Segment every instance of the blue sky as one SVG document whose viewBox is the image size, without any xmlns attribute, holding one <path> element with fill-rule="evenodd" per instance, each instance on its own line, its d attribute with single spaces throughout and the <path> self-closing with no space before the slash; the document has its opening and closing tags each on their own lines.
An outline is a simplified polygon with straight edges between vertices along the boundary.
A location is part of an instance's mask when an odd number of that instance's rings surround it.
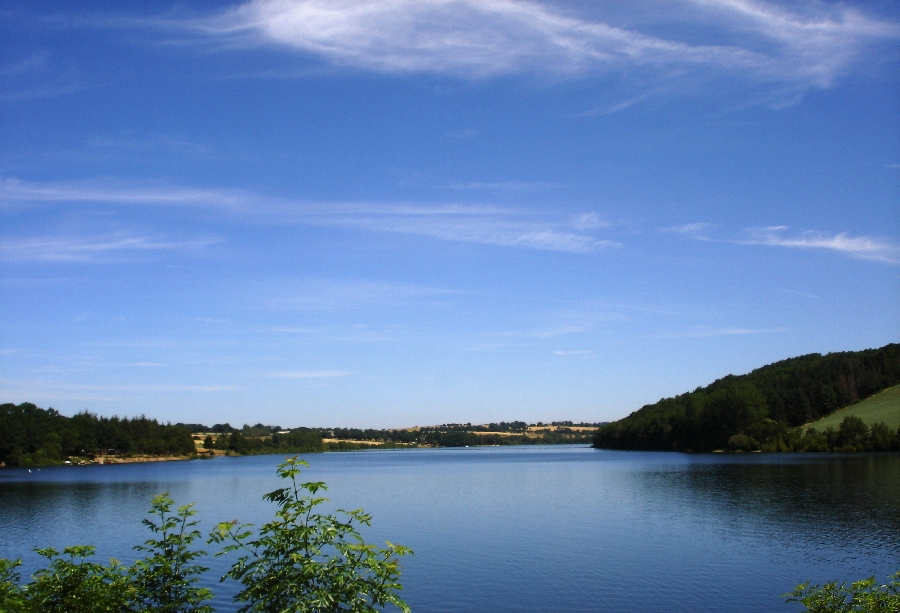
<svg viewBox="0 0 900 613">
<path fill-rule="evenodd" d="M 772 2 L 745 0 L 687 0 L 565 3 L 504 0 L 256 1 L 237 3 L 6 2 L 0 12 L 0 389 L 3 401 L 28 401 L 72 415 L 79 410 L 205 423 L 389 427 L 511 419 L 597 421 L 620 418 L 643 405 L 789 356 L 875 347 L 900 340 L 900 9 L 895 2 Z"/>
</svg>

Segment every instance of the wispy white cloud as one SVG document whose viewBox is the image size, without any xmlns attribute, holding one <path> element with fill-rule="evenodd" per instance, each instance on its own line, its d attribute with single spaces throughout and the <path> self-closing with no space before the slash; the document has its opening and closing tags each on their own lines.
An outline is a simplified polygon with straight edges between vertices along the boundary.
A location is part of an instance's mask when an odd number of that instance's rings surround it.
<svg viewBox="0 0 900 613">
<path fill-rule="evenodd" d="M 96 148 L 131 152 L 139 154 L 155 154 L 161 152 L 169 152 L 194 157 L 204 157 L 217 156 L 221 155 L 208 145 L 186 139 L 165 134 L 141 134 L 125 133 L 114 137 L 106 136 L 93 136 L 87 139 L 87 145 Z"/>
<path fill-rule="evenodd" d="M 263 291 L 252 292 L 270 296 L 266 303 L 266 307 L 276 310 L 319 311 L 331 311 L 339 309 L 370 308 L 374 306 L 397 306 L 410 303 L 420 304 L 424 301 L 436 300 L 454 296 L 463 293 L 457 290 L 393 283 L 369 281 L 340 281 L 324 279 L 281 279 L 273 283 L 271 287 L 257 288 Z M 312 329 L 306 328 L 293 329 L 293 333 L 306 333 Z"/>
<path fill-rule="evenodd" d="M 477 243 L 497 246 L 585 254 L 609 248 L 621 247 L 621 243 L 582 232 L 572 232 L 564 221 L 549 219 L 545 216 L 513 209 L 437 205 L 397 206 L 374 205 L 351 207 L 332 206 L 327 210 L 320 209 L 314 212 L 308 209 L 296 212 L 303 223 L 344 227 L 376 232 L 418 235 L 447 241 Z"/>
<path fill-rule="evenodd" d="M 418 235 L 448 241 L 475 243 L 497 246 L 585 254 L 623 245 L 615 241 L 599 237 L 587 230 L 599 228 L 591 214 L 581 218 L 581 227 L 574 231 L 569 220 L 553 218 L 546 214 L 511 208 L 445 204 L 352 203 L 305 202 L 270 198 L 225 190 L 148 186 L 133 186 L 100 182 L 66 183 L 28 183 L 13 179 L 0 180 L 0 206 L 9 208 L 31 204 L 78 203 L 124 206 L 159 206 L 202 207 L 219 209 L 243 219 L 272 224 L 297 224 L 324 227 L 337 227 L 372 232 Z"/>
<path fill-rule="evenodd" d="M 80 90 L 84 88 L 72 66 L 61 68 L 54 66 L 48 53 L 42 52 L 0 66 L 0 102 L 16 103 L 58 96 Z"/>
<path fill-rule="evenodd" d="M 868 236 L 853 236 L 846 232 L 833 234 L 812 230 L 790 234 L 788 226 L 771 226 L 745 229 L 740 235 L 731 237 L 713 237 L 712 232 L 719 226 L 709 223 L 693 223 L 666 228 L 662 231 L 682 234 L 695 240 L 732 243 L 747 245 L 759 245 L 788 248 L 836 251 L 856 258 L 877 261 L 892 264 L 900 264 L 900 245 L 888 239 Z"/>
<path fill-rule="evenodd" d="M 476 352 L 483 352 L 514 348 L 517 349 L 528 347 L 533 347 L 538 346 L 538 343 L 532 342 L 519 342 L 515 343 L 506 341 L 488 341 L 484 342 L 478 342 L 466 348 L 467 351 Z"/>
<path fill-rule="evenodd" d="M 673 339 L 682 338 L 702 338 L 726 336 L 741 336 L 746 335 L 769 334 L 785 332 L 787 328 L 769 328 L 759 329 L 735 327 L 713 328 L 700 327 L 688 330 L 669 332 L 656 335 L 650 335 L 651 338 L 669 338 Z"/>
<path fill-rule="evenodd" d="M 592 229 L 608 227 L 610 224 L 594 212 L 581 214 L 576 216 L 569 221 L 570 225 L 575 228 L 582 231 Z"/>
<path fill-rule="evenodd" d="M 642 93 L 638 95 L 629 97 L 626 99 L 596 107 L 590 109 L 577 114 L 578 117 L 590 117 L 610 115 L 624 111 L 650 98 L 654 93 L 658 94 L 660 91 L 651 91 Z"/>
<path fill-rule="evenodd" d="M 20 239 L 15 238 L 9 239 L 4 238 L 0 245 L 0 260 L 12 261 L 77 262 L 102 261 L 120 257 L 123 253 L 140 251 L 195 250 L 223 241 L 217 237 L 198 239 L 187 241 L 163 241 L 137 236 L 120 236 L 80 237 L 43 237 Z"/>
<path fill-rule="evenodd" d="M 56 81 L 52 82 L 21 87 L 5 87 L 0 90 L 0 102 L 20 103 L 49 98 L 53 98 L 76 92 L 84 89 L 84 86 L 73 79 L 61 79 Z"/>
<path fill-rule="evenodd" d="M 0 392 L 7 393 L 6 397 L 13 396 L 32 398 L 92 400 L 112 400 L 121 399 L 108 395 L 119 393 L 161 393 L 174 392 L 211 393 L 246 389 L 240 386 L 211 384 L 205 385 L 131 385 L 70 383 L 51 379 L 46 380 L 38 379 L 0 380 Z"/>
<path fill-rule="evenodd" d="M 571 356 L 590 355 L 594 354 L 594 350 L 558 350 L 554 351 L 554 355 L 559 356 Z"/>
<path fill-rule="evenodd" d="M 46 69 L 47 65 L 48 53 L 36 53 L 26 58 L 11 62 L 6 64 L 0 65 L 0 77 L 4 77 L 37 71 L 42 71 Z"/>
<path fill-rule="evenodd" d="M 323 370 L 321 371 L 304 371 L 282 372 L 272 373 L 268 376 L 275 378 L 298 379 L 314 379 L 333 378 L 350 376 L 352 373 L 348 371 L 328 370 Z"/>
<path fill-rule="evenodd" d="M 663 229 L 664 232 L 676 233 L 685 235 L 696 240 L 711 240 L 708 234 L 718 226 L 715 224 L 704 222 L 692 223 L 668 227 Z"/>
<path fill-rule="evenodd" d="M 79 202 L 124 205 L 160 205 L 211 206 L 241 208 L 252 206 L 254 200 L 245 194 L 223 190 L 212 190 L 176 187 L 136 185 L 124 184 L 106 181 L 97 181 L 40 183 L 24 182 L 14 178 L 5 178 L 0 181 L 0 202 L 5 206 L 24 203 L 56 202 L 73 203 Z"/>
<path fill-rule="evenodd" d="M 445 186 L 446 189 L 463 190 L 484 190 L 507 191 L 523 191 L 532 192 L 559 188 L 561 187 L 558 183 L 537 181 L 533 182 L 525 181 L 477 182 L 456 183 L 452 183 Z"/>
<path fill-rule="evenodd" d="M 433 73 L 475 78 L 526 73 L 541 75 L 580 75 L 604 72 L 656 72 L 662 80 L 697 69 L 760 81 L 788 83 L 800 88 L 828 86 L 856 62 L 866 59 L 863 53 L 873 42 L 898 39 L 899 24 L 871 17 L 852 7 L 808 1 L 786 5 L 758 0 L 685 0 L 658 4 L 652 12 L 654 23 L 643 22 L 644 32 L 637 28 L 641 20 L 628 18 L 643 8 L 619 4 L 606 16 L 602 5 L 584 7 L 582 12 L 548 2 L 509 0 L 393 0 L 385 2 L 366 0 L 252 0 L 215 17 L 178 24 L 214 38 L 252 44 L 271 43 L 321 58 L 335 65 L 389 73 Z"/>
<path fill-rule="evenodd" d="M 627 316 L 614 310 L 589 308 L 563 309 L 548 312 L 536 313 L 530 318 L 538 323 L 518 328 L 489 333 L 484 335 L 495 339 L 502 338 L 514 338 L 551 339 L 559 337 L 590 333 L 613 322 L 623 322 L 629 320 Z M 581 306 L 588 306 L 585 302 Z"/>
<path fill-rule="evenodd" d="M 449 132 L 445 134 L 446 137 L 455 140 L 468 140 L 480 135 L 482 133 L 478 130 L 473 128 L 465 128 L 463 129 Z"/>
<path fill-rule="evenodd" d="M 792 295 L 800 296 L 806 298 L 819 300 L 820 296 L 810 293 L 791 290 L 782 289 L 781 292 Z"/>
<path fill-rule="evenodd" d="M 893 264 L 900 264 L 900 245 L 885 239 L 865 236 L 852 236 L 847 232 L 831 235 L 821 232 L 809 230 L 795 235 L 787 235 L 787 226 L 772 226 L 747 230 L 747 238 L 736 242 L 753 245 L 762 245 L 793 248 L 837 251 L 858 258 L 878 261 Z"/>
</svg>

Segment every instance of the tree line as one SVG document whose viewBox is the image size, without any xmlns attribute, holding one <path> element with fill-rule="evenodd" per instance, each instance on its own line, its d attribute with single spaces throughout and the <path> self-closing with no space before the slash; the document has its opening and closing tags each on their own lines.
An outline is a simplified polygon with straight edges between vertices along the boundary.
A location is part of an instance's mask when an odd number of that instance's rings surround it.
<svg viewBox="0 0 900 613">
<path fill-rule="evenodd" d="M 195 447 L 190 432 L 185 429 L 142 416 L 134 418 L 103 417 L 87 412 L 79 413 L 72 417 L 65 417 L 52 408 L 42 409 L 31 403 L 13 404 L 0 404 L 0 462 L 8 466 L 29 466 L 57 464 L 72 456 L 91 457 L 101 453 L 110 453 L 122 455 L 189 455 L 194 453 Z"/>
<path fill-rule="evenodd" d="M 175 425 L 188 429 L 192 434 L 205 433 L 228 434 L 235 432 L 239 432 L 245 436 L 267 436 L 284 430 L 282 427 L 277 425 L 265 425 L 258 423 L 252 426 L 245 424 L 239 429 L 232 426 L 227 422 L 223 424 L 214 424 L 212 427 L 197 423 L 182 423 L 180 422 Z"/>
<path fill-rule="evenodd" d="M 488 425 L 451 424 L 413 429 L 301 428 L 283 430 L 279 425 L 244 425 L 239 429 L 226 422 L 209 426 L 198 423 L 164 424 L 144 416 L 134 418 L 102 417 L 86 411 L 67 418 L 53 408 L 43 409 L 31 403 L 13 404 L 0 404 L 0 464 L 7 466 L 37 466 L 59 464 L 71 457 L 90 458 L 107 454 L 127 457 L 137 455 L 162 456 L 190 456 L 196 453 L 194 438 L 204 436 L 202 444 L 205 449 L 240 455 L 358 450 L 379 447 L 433 446 L 438 447 L 590 443 L 592 434 L 568 427 L 572 422 L 553 423 L 558 428 L 527 436 L 528 423 L 520 421 L 492 423 Z"/>
<path fill-rule="evenodd" d="M 881 348 L 861 351 L 806 355 L 777 362 L 740 376 L 730 375 L 705 387 L 643 407 L 626 418 L 599 428 L 594 436 L 593 445 L 599 448 L 647 450 L 710 451 L 720 449 L 778 451 L 882 451 L 900 449 L 900 430 L 893 432 L 882 423 L 869 427 L 857 418 L 846 418 L 839 428 L 818 432 L 813 427 L 802 431 L 798 427 L 845 407 L 900 382 L 900 344 L 890 344 Z"/>
<path fill-rule="evenodd" d="M 268 436 L 262 435 L 245 435 L 242 431 L 233 430 L 229 435 L 221 435 L 214 439 L 208 434 L 203 443 L 205 448 L 225 451 L 231 453 L 243 455 L 251 455 L 285 453 L 297 453 L 320 452 L 328 450 L 323 442 L 321 432 L 315 429 L 298 428 L 282 433 L 276 432 Z"/>
<path fill-rule="evenodd" d="M 498 424 L 483 425 L 461 424 L 445 424 L 438 426 L 417 428 L 412 430 L 387 430 L 344 428 L 335 428 L 323 431 L 324 436 L 340 440 L 372 441 L 387 445 L 395 444 L 408 445 L 425 445 L 435 447 L 450 447 L 516 445 L 591 443 L 592 433 L 566 427 L 540 432 L 530 436 L 526 435 L 528 425 L 524 422 L 502 422 Z"/>
</svg>

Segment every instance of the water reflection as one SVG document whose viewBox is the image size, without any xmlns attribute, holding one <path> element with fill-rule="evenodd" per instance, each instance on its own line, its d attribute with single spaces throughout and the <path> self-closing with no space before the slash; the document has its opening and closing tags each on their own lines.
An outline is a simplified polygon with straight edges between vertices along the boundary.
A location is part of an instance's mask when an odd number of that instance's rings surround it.
<svg viewBox="0 0 900 613">
<path fill-rule="evenodd" d="M 761 525 L 796 539 L 805 539 L 824 544 L 836 541 L 895 552 L 900 549 L 900 454 L 872 454 L 868 455 L 826 455 L 764 456 L 757 458 L 730 457 L 714 461 L 703 460 L 678 469 L 650 470 L 638 473 L 649 495 L 657 496 L 657 505 L 670 504 L 698 515 L 715 516 L 723 523 L 739 531 L 747 529 L 748 523 L 761 529 Z"/>
</svg>

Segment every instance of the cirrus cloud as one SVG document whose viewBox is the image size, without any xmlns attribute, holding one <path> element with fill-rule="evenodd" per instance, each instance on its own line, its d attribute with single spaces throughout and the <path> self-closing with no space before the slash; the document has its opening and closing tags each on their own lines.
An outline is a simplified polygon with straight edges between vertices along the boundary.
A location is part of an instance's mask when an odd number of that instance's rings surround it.
<svg viewBox="0 0 900 613">
<path fill-rule="evenodd" d="M 222 242 L 223 238 L 213 237 L 183 241 L 159 240 L 141 236 L 130 236 L 118 234 L 102 236 L 69 236 L 18 238 L 4 239 L 0 246 L 0 260 L 7 261 L 82 262 L 108 261 L 121 258 L 126 252 L 186 250 L 196 250 L 214 244 Z"/>
<path fill-rule="evenodd" d="M 772 226 L 747 230 L 748 238 L 737 242 L 754 245 L 763 245 L 792 248 L 827 250 L 840 252 L 858 258 L 878 261 L 893 264 L 900 264 L 900 246 L 885 239 L 865 236 L 853 236 L 846 232 L 831 235 L 821 232 L 810 230 L 791 236 L 785 232 L 789 229 L 785 226 Z"/>
<path fill-rule="evenodd" d="M 320 58 L 334 65 L 386 73 L 431 73 L 478 79 L 514 74 L 576 76 L 614 71 L 621 73 L 653 71 L 663 80 L 697 70 L 759 81 L 789 84 L 797 88 L 827 87 L 856 62 L 866 58 L 864 52 L 874 43 L 900 38 L 899 24 L 868 16 L 849 6 L 807 2 L 784 5 L 756 0 L 691 0 L 652 4 L 648 12 L 635 4 L 597 4 L 578 12 L 567 6 L 545 2 L 506 0 L 251 0 L 216 17 L 191 22 L 190 26 L 208 36 L 275 45 Z"/>
<path fill-rule="evenodd" d="M 340 228 L 368 232 L 406 234 L 448 241 L 580 254 L 585 254 L 623 246 L 618 242 L 598 237 L 589 231 L 603 225 L 595 215 L 588 214 L 579 218 L 582 223 L 573 230 L 569 221 L 542 214 L 514 208 L 436 203 L 314 202 L 280 199 L 225 190 L 116 184 L 93 181 L 74 183 L 32 183 L 9 178 L 0 180 L 0 210 L 26 206 L 53 206 L 64 203 L 90 205 L 138 207 L 191 207 L 225 212 L 243 220 L 251 220 L 261 224 L 298 225 Z M 73 254 L 130 247 L 149 249 L 155 243 L 133 239 L 127 244 L 97 242 L 83 246 L 60 247 L 57 251 Z M 28 244 L 32 253 L 44 248 L 49 254 L 53 245 Z"/>
</svg>

